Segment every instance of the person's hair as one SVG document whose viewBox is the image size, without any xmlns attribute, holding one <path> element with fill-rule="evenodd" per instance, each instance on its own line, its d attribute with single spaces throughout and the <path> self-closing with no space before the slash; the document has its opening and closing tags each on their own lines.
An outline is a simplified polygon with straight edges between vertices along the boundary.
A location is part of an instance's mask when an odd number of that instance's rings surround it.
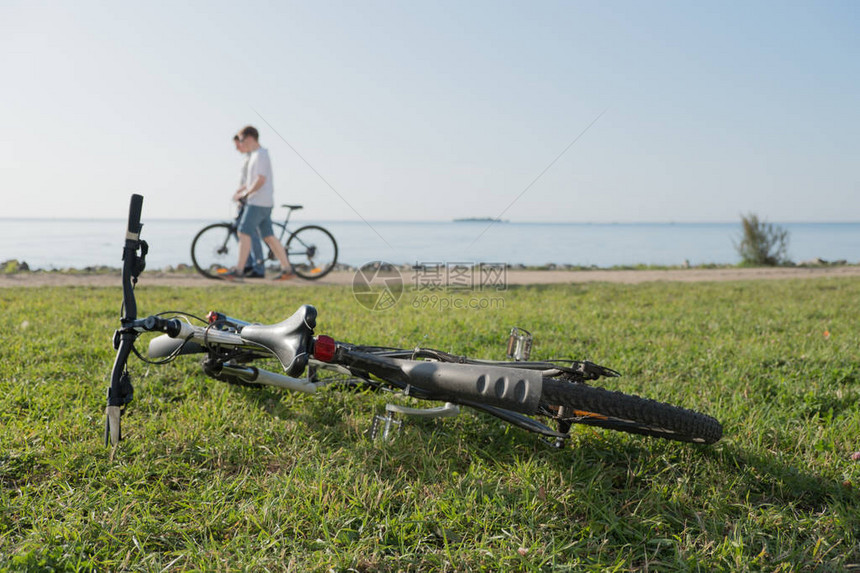
<svg viewBox="0 0 860 573">
<path fill-rule="evenodd" d="M 243 128 L 240 132 L 243 139 L 246 137 L 253 137 L 255 141 L 259 141 L 259 134 L 256 128 L 250 125 Z"/>
<path fill-rule="evenodd" d="M 237 133 L 235 136 L 234 134 L 233 140 L 234 142 L 238 142 L 240 139 L 239 135 Z"/>
</svg>

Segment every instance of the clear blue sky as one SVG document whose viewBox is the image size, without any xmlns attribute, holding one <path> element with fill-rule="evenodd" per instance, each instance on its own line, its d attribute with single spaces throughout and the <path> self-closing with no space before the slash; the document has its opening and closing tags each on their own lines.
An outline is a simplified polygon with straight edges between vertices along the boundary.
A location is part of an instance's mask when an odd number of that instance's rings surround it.
<svg viewBox="0 0 860 573">
<path fill-rule="evenodd" d="M 229 198 L 238 181 L 240 159 L 230 138 L 245 123 L 257 125 L 274 161 L 276 201 L 303 203 L 310 219 L 447 220 L 453 217 L 498 216 L 517 221 L 737 221 L 740 213 L 755 212 L 771 221 L 857 221 L 860 211 L 860 2 L 445 1 L 112 3 L 5 1 L 0 6 L 0 179 L 3 198 L 0 217 L 124 217 L 131 192 L 145 195 L 145 217 L 220 218 L 231 213 Z M 578 135 L 583 134 L 538 180 L 534 181 Z"/>
</svg>

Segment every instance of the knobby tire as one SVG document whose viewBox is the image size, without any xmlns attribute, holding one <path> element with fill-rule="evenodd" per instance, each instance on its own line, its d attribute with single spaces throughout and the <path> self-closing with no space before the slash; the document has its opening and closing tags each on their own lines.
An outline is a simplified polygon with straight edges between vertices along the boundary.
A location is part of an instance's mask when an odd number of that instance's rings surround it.
<svg viewBox="0 0 860 573">
<path fill-rule="evenodd" d="M 574 423 L 597 426 L 609 429 L 679 441 L 711 444 L 719 440 L 722 435 L 722 428 L 719 422 L 712 417 L 680 407 L 581 383 L 577 383 L 544 378 L 541 407 L 556 415 L 559 406 L 564 407 L 561 418 Z"/>
</svg>

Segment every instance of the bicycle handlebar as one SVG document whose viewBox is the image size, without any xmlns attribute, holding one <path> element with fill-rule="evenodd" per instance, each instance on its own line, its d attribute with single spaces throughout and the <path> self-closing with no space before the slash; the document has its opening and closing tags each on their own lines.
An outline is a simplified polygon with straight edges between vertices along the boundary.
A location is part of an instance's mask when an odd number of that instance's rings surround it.
<svg viewBox="0 0 860 573">
<path fill-rule="evenodd" d="M 127 361 L 138 333 L 131 327 L 137 316 L 137 309 L 134 291 L 134 282 L 145 267 L 145 257 L 148 247 L 139 237 L 142 228 L 141 219 L 143 196 L 133 193 L 130 202 L 128 222 L 122 258 L 123 262 L 122 280 L 123 292 L 123 310 L 121 318 L 121 327 L 115 335 L 114 344 L 117 351 L 111 374 L 111 381 L 107 396 L 105 435 L 105 445 L 117 445 L 121 437 L 120 423 L 121 409 L 133 399 L 133 388 L 126 369 Z M 136 254 L 141 250 L 141 255 Z"/>
<path fill-rule="evenodd" d="M 133 240 L 138 240 L 142 226 L 140 222 L 142 210 L 143 196 L 134 193 L 131 197 L 127 230 L 128 232 L 127 239 L 132 239 L 128 236 L 133 234 Z"/>
</svg>

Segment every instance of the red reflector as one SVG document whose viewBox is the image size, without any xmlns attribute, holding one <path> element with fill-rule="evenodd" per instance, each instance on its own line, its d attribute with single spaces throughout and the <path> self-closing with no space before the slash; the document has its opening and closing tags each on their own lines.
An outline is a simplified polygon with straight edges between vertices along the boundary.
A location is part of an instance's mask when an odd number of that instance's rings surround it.
<svg viewBox="0 0 860 573">
<path fill-rule="evenodd" d="M 334 358 L 336 346 L 334 339 L 325 335 L 321 335 L 316 338 L 314 346 L 314 358 L 324 362 L 329 362 Z"/>
</svg>

